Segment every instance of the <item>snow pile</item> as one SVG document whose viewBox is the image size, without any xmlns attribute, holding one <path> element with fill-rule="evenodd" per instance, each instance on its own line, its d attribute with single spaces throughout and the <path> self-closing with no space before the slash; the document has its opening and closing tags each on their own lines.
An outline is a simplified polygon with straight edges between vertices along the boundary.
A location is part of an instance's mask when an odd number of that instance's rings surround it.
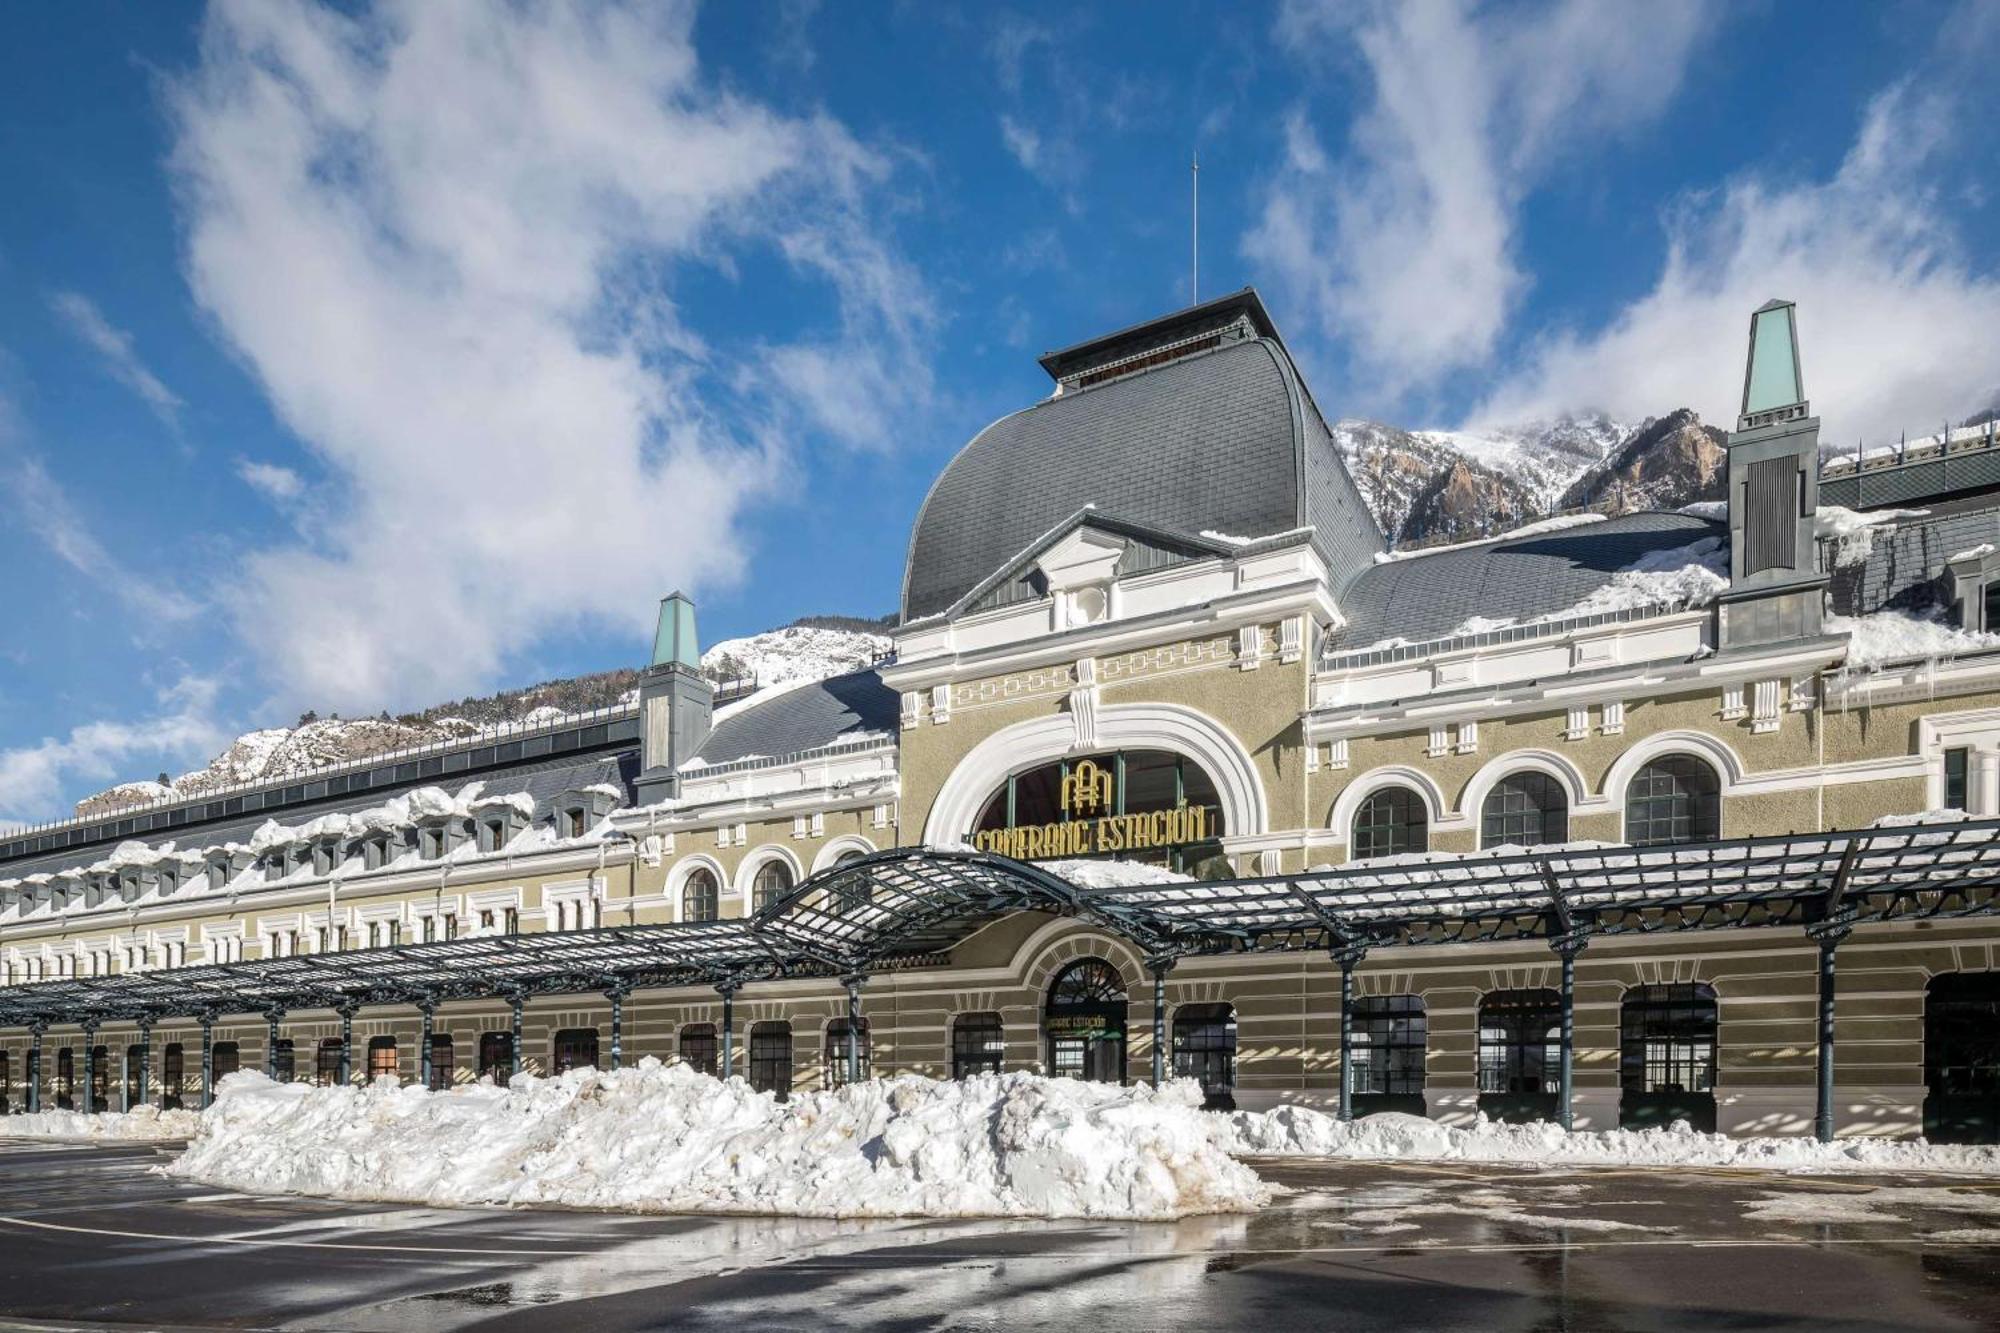
<svg viewBox="0 0 2000 1333">
<path fill-rule="evenodd" d="M 835 1217 L 952 1216 L 1155 1219 L 1253 1210 L 1268 1199 L 1268 1188 L 1212 1140 L 1198 1084 L 1180 1080 L 1158 1091 L 1004 1073 L 948 1082 L 906 1076 L 778 1101 L 737 1079 L 726 1081 L 647 1057 L 635 1068 L 607 1073 L 582 1068 L 548 1080 L 521 1076 L 510 1089 L 478 1084 L 435 1094 L 418 1087 L 319 1088 L 240 1072 L 224 1080 L 190 1147 L 168 1173 L 225 1188 L 444 1205 L 552 1205 L 657 1212 L 723 1212 Z"/>
<path fill-rule="evenodd" d="M 1042 863 L 1042 868 L 1079 887 L 1108 889 L 1194 882 L 1192 877 L 1154 864 L 1112 859 L 1070 859 Z"/>
<path fill-rule="evenodd" d="M 1822 505 L 1815 512 L 1814 533 L 1816 539 L 1833 542 L 1832 562 L 1835 567 L 1847 567 L 1865 562 L 1871 552 L 1876 529 L 1903 519 L 1925 517 L 1929 510 L 1880 509 L 1864 513 L 1838 506 Z"/>
<path fill-rule="evenodd" d="M 1825 632 L 1850 634 L 1846 665 L 1857 668 L 1870 668 L 1891 662 L 1924 660 L 2000 648 L 2000 634 L 1964 630 L 1933 616 L 1915 616 L 1899 611 L 1881 611 L 1853 617 L 1827 616 L 1824 622 Z"/>
<path fill-rule="evenodd" d="M 1309 1108 L 1289 1106 L 1262 1113 L 1240 1112 L 1215 1117 L 1212 1128 L 1217 1145 L 1232 1154 L 1323 1157 L 1366 1160 L 1398 1159 L 1551 1165 L 1713 1167 L 1815 1171 L 1862 1170 L 1925 1170 L 2000 1175 L 2000 1147 L 1931 1145 L 1919 1140 L 1850 1137 L 1827 1145 L 1805 1137 L 1738 1138 L 1694 1131 L 1683 1120 L 1670 1127 L 1639 1130 L 1565 1131 L 1555 1123 L 1508 1125 L 1482 1119 L 1472 1128 L 1451 1128 L 1421 1117 L 1387 1112 L 1346 1122 Z"/>
<path fill-rule="evenodd" d="M 82 1113 L 65 1109 L 0 1116 L 0 1138 L 18 1137 L 75 1140 L 170 1141 L 192 1139 L 201 1120 L 197 1112 L 186 1110 L 163 1111 L 149 1105 L 126 1112 Z"/>
</svg>

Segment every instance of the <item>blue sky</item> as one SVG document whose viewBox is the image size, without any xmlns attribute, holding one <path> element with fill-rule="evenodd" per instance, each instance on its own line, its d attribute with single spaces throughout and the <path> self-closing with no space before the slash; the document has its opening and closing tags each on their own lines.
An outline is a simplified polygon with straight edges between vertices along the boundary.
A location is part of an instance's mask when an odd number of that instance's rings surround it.
<svg viewBox="0 0 2000 1333">
<path fill-rule="evenodd" d="M 1188 153 L 1202 154 L 1202 291 L 1259 285 L 1329 411 L 1416 425 L 1504 424 L 1592 408 L 1635 417 L 1688 405 L 1726 421 L 1747 311 L 1772 294 L 1800 300 L 1809 388 L 1831 439 L 1887 439 L 1990 406 L 2000 390 L 2000 239 L 1990 101 L 2000 4 L 1297 3 L 1283 5 L 527 5 L 78 4 L 10 9 L 0 69 L 0 568 L 8 572 L 7 632 L 0 636 L 0 823 L 48 819 L 108 781 L 194 766 L 236 732 L 315 710 L 365 713 L 640 660 L 654 598 L 686 585 L 711 640 L 822 612 L 892 611 L 910 518 L 941 463 L 987 421 L 1047 393 L 1036 353 L 1185 303 L 1189 295 Z"/>
</svg>

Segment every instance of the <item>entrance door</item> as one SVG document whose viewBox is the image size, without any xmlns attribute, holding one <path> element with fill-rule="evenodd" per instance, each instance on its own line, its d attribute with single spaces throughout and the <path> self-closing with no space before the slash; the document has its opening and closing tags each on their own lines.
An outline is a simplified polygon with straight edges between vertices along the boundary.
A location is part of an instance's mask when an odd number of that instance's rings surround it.
<svg viewBox="0 0 2000 1333">
<path fill-rule="evenodd" d="M 1714 989 L 1698 982 L 1633 986 L 1621 1005 L 1621 1129 L 1662 1126 L 1685 1119 L 1697 1130 L 1713 1133 L 1716 1121 L 1714 1086 L 1718 1013 Z"/>
<path fill-rule="evenodd" d="M 1489 992 L 1480 1003 L 1478 1041 L 1479 1109 L 1490 1118 L 1511 1124 L 1554 1119 L 1559 1091 L 1561 1005 L 1559 993 L 1549 988 Z"/>
<path fill-rule="evenodd" d="M 553 1036 L 553 1073 L 558 1074 L 580 1067 L 596 1067 L 598 1059 L 598 1034 L 596 1028 L 559 1030 Z"/>
<path fill-rule="evenodd" d="M 1932 979 L 1926 994 L 1924 1063 L 1927 1094 L 1924 1110 L 1924 1136 L 1934 1143 L 2000 1143 L 2000 972 L 1948 973 Z"/>
<path fill-rule="evenodd" d="M 1074 961 L 1059 973 L 1050 987 L 1044 1018 L 1049 1070 L 1054 1076 L 1079 1078 L 1086 1081 L 1124 1083 L 1125 1077 L 1127 998 L 1123 980 L 1117 969 L 1103 959 L 1089 958 Z"/>
</svg>

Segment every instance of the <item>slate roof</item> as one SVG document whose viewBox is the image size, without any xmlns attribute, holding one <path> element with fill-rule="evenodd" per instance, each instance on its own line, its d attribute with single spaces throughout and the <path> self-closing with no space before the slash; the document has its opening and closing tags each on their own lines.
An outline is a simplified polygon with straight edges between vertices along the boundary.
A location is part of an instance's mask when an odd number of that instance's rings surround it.
<svg viewBox="0 0 2000 1333">
<path fill-rule="evenodd" d="M 754 758 L 776 759 L 837 743 L 841 739 L 867 732 L 896 733 L 900 720 L 900 703 L 896 693 L 883 684 L 879 671 L 868 669 L 750 698 L 741 708 L 719 719 L 695 756 L 703 765 L 718 765 Z"/>
<path fill-rule="evenodd" d="M 909 547 L 902 614 L 906 622 L 941 613 L 1036 540 L 1089 503 L 1128 520 L 1191 536 L 1210 530 L 1250 538 L 1314 524 L 1316 543 L 1340 582 L 1365 568 L 1383 541 L 1283 346 L 1276 338 L 1256 336 L 1086 389 L 1069 391 L 997 421 L 974 438 L 940 474 L 919 514 Z"/>
<path fill-rule="evenodd" d="M 1946 566 L 1951 556 L 1983 544 L 2000 545 L 2000 497 L 1990 492 L 1952 500 L 1925 502 L 1918 516 L 1900 518 L 1873 533 L 1868 557 L 1861 564 L 1831 568 L 1830 589 L 1834 612 L 1844 615 L 1865 614 L 1887 609 L 1919 614 L 1947 607 L 1953 598 Z M 1827 561 L 1829 543 L 1821 543 L 1822 560 Z"/>
<path fill-rule="evenodd" d="M 393 788 L 179 828 L 132 838 L 157 848 L 170 841 L 181 850 L 196 850 L 233 843 L 246 844 L 261 824 L 274 819 L 285 826 L 300 827 L 326 814 L 355 812 L 381 805 L 396 796 L 423 786 L 438 786 L 454 793 L 471 780 L 483 781 L 486 796 L 525 792 L 537 801 L 536 819 L 547 818 L 551 801 L 565 791 L 607 783 L 625 790 L 624 804 L 632 800 L 632 781 L 639 769 L 637 748 L 624 753 L 550 760 L 482 773 L 477 778 L 453 776 L 415 781 Z M 13 879 L 90 865 L 107 858 L 117 843 L 101 843 L 36 857 L 0 863 L 0 879 Z"/>
<path fill-rule="evenodd" d="M 1710 536 L 1728 537 L 1726 523 L 1678 513 L 1642 512 L 1583 526 L 1493 543 L 1462 547 L 1375 564 L 1354 580 L 1339 603 L 1349 623 L 1327 640 L 1327 651 L 1353 650 L 1396 637 L 1416 642 L 1443 637 L 1471 616 L 1523 619 L 1559 612 L 1612 581 L 1614 575 L 1648 553 L 1690 545 Z"/>
</svg>

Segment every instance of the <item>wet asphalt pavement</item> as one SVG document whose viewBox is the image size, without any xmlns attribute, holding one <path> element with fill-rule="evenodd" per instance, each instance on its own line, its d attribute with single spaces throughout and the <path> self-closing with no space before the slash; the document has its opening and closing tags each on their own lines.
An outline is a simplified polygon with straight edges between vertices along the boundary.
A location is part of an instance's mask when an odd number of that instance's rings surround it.
<svg viewBox="0 0 2000 1333">
<path fill-rule="evenodd" d="M 1258 1168 L 1289 1191 L 1261 1214 L 1160 1224 L 824 1221 L 433 1209 L 224 1194 L 153 1175 L 164 1148 L 0 1143 L 0 1327 L 363 1330 L 434 1333 L 463 1329 L 1047 1329 L 1084 1333 L 1164 1329 L 1754 1329 L 2000 1328 L 2000 1182 L 1924 1176 L 1816 1177 L 1713 1171 L 1544 1170 L 1265 1162 Z"/>
</svg>

